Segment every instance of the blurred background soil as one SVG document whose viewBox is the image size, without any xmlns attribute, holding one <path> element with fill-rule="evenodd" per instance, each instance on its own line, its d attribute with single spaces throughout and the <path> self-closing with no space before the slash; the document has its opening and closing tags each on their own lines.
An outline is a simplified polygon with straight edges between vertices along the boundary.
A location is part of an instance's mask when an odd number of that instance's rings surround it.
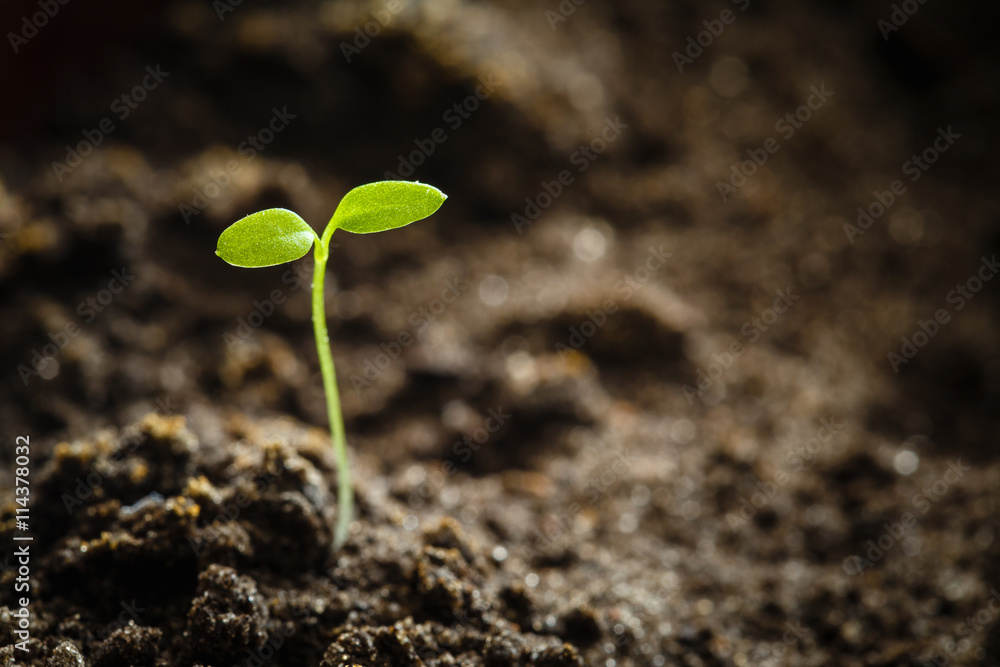
<svg viewBox="0 0 1000 667">
<path fill-rule="evenodd" d="M 1000 664 L 995 597 L 1000 581 L 997 505 L 1000 284 L 992 280 L 998 239 L 996 3 L 926 1 L 883 40 L 895 8 L 885 2 L 519 2 L 515 1 L 255 2 L 66 3 L 30 40 L 2 44 L 0 126 L 0 422 L 4 427 L 0 646 L 13 644 L 13 439 L 31 436 L 33 637 L 29 653 L 0 648 L 5 664 L 201 665 L 827 665 Z M 309 312 L 310 261 L 255 271 L 232 268 L 213 254 L 219 233 L 235 219 L 264 207 L 291 207 L 320 230 L 345 191 L 364 182 L 396 176 L 437 185 L 450 197 L 434 217 L 387 235 L 336 234 L 327 291 L 331 334 L 358 481 L 359 516 L 344 550 L 330 552 L 335 484 Z M 13 1 L 0 7 L 2 31 L 20 34 L 37 4 Z M 743 181 L 730 169 L 777 146 Z M 915 171 L 912 161 L 941 137 L 935 162 Z M 693 48 L 707 21 L 722 32 Z M 859 205 L 874 214 L 868 229 L 857 227 Z M 100 143 L 78 161 L 66 147 Z"/>
</svg>

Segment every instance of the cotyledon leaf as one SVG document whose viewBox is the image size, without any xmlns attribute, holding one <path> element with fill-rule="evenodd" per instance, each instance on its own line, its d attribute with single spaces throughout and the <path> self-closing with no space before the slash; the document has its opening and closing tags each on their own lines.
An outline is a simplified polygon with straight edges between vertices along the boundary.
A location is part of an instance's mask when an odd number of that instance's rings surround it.
<svg viewBox="0 0 1000 667">
<path fill-rule="evenodd" d="M 223 232 L 219 238 L 216 254 L 232 265 L 250 268 L 267 267 L 292 261 L 306 254 L 318 237 L 314 230 L 299 216 L 290 210 L 279 208 L 272 208 L 248 215 L 234 223 Z"/>
<path fill-rule="evenodd" d="M 338 206 L 330 223 L 337 228 L 359 234 L 373 233 L 401 227 L 430 216 L 442 205 L 447 196 L 435 187 L 421 183 L 404 181 L 381 181 L 360 186 L 347 193 Z"/>
</svg>

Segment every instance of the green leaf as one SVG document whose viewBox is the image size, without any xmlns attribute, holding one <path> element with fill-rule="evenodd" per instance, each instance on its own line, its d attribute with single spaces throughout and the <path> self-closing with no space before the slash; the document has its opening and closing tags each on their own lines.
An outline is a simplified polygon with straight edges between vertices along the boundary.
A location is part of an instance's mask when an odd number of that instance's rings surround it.
<svg viewBox="0 0 1000 667">
<path fill-rule="evenodd" d="M 400 227 L 430 216 L 439 208 L 447 197 L 444 193 L 430 185 L 405 181 L 381 181 L 360 186 L 347 193 L 338 206 L 331 221 L 334 226 L 352 233 L 363 234 L 378 232 Z"/>
<path fill-rule="evenodd" d="M 250 268 L 272 266 L 292 261 L 305 255 L 318 237 L 314 230 L 298 215 L 288 209 L 274 208 L 254 213 L 239 220 L 223 231 L 219 239 L 216 254 L 232 265 Z"/>
</svg>

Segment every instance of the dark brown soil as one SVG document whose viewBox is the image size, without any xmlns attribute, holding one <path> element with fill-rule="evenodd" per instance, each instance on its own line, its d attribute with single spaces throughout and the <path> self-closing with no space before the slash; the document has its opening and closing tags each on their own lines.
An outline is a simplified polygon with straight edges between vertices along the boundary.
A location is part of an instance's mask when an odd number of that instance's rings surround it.
<svg viewBox="0 0 1000 667">
<path fill-rule="evenodd" d="M 996 5 L 984 2 L 927 2 L 884 41 L 877 23 L 893 13 L 891 3 L 586 1 L 551 27 L 558 2 L 409 2 L 347 63 L 344 53 L 372 8 L 347 2 L 176 2 L 69 4 L 0 65 L 12 102 L 0 105 L 0 422 L 3 426 L 0 521 L 0 653 L 4 665 L 324 665 L 597 665 L 1000 665 L 999 597 L 1000 284 L 992 280 L 998 243 Z M 290 207 L 321 228 L 346 190 L 388 172 L 437 185 L 451 197 L 434 217 L 390 234 L 336 237 L 327 286 L 331 332 L 357 482 L 358 514 L 346 546 L 332 549 L 336 479 L 309 316 L 310 261 L 255 271 L 232 268 L 213 255 L 219 232 L 240 216 L 268 206 Z M 19 541 L 30 533 L 30 633 L 26 652 L 15 648 Z M 16 526 L 14 443 L 30 436 L 30 529 Z M 727 8 L 735 19 L 678 73 L 674 57 Z M 54 168 L 107 117 L 116 126 L 77 167 Z M 157 68 L 168 73 L 121 119 L 113 102 Z M 847 228 L 879 198 L 887 202 L 896 178 L 905 187 L 866 230 Z M 766 163 L 721 198 L 733 166 L 764 152 Z M 400 164 L 439 128 L 448 137 L 410 173 Z M 4 35 L 39 7 L 16 1 L 0 8 Z M 250 159 L 244 141 L 276 119 L 282 129 Z M 924 172 L 906 164 L 940 138 L 946 148 Z M 797 129 L 781 120 L 811 100 L 815 106 Z M 578 150 L 603 134 L 606 148 L 591 160 Z M 479 88 L 476 110 L 448 115 Z"/>
</svg>

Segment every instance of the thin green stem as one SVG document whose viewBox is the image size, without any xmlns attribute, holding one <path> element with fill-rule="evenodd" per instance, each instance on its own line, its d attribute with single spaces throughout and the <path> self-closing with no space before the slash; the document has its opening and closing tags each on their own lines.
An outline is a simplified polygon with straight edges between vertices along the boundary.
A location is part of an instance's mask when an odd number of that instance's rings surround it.
<svg viewBox="0 0 1000 667">
<path fill-rule="evenodd" d="M 324 234 L 324 238 L 315 244 L 315 259 L 312 292 L 312 317 L 327 406 L 329 424 L 337 467 L 338 493 L 338 504 L 337 519 L 334 536 L 334 545 L 338 548 L 345 542 L 353 513 L 353 493 L 350 474 L 345 432 L 339 397 L 335 368 L 332 356 L 327 325 L 324 292 L 325 273 L 328 256 L 328 235 Z"/>
</svg>

